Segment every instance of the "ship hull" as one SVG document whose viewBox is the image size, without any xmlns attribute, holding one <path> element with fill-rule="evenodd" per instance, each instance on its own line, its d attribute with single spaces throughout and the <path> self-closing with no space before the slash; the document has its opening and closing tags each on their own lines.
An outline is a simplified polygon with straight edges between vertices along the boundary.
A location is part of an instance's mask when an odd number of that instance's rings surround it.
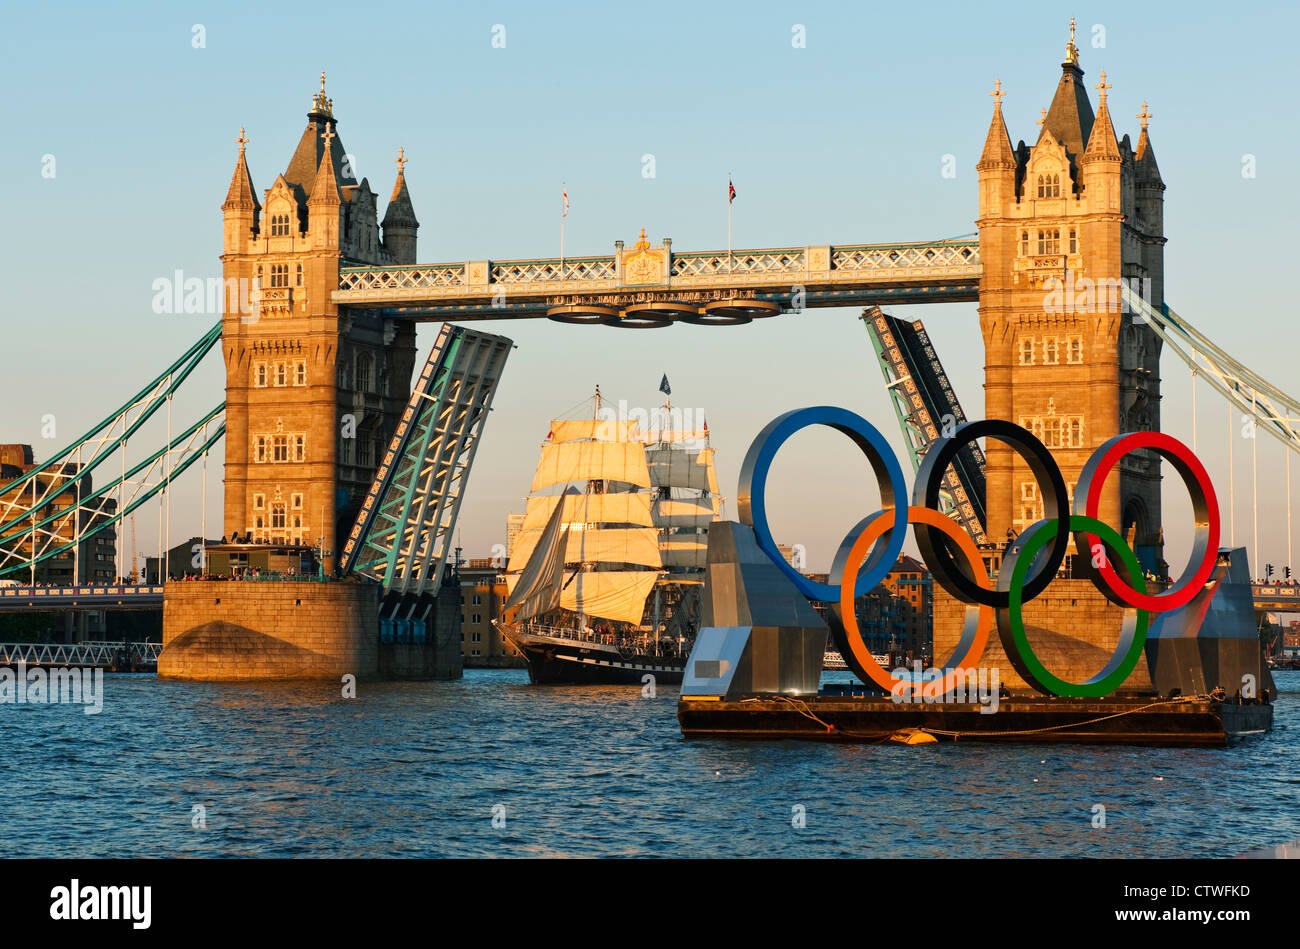
<svg viewBox="0 0 1300 949">
<path fill-rule="evenodd" d="M 653 676 L 656 685 L 680 685 L 683 676 L 685 658 L 621 651 L 611 646 L 529 634 L 503 625 L 498 628 L 523 655 L 527 663 L 531 683 L 541 685 L 645 685 L 647 676 Z"/>
</svg>

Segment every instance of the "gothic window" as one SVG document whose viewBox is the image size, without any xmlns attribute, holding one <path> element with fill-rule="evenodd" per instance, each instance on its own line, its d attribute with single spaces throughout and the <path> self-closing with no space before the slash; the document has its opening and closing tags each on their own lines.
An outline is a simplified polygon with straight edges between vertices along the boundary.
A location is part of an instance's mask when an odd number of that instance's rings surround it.
<svg viewBox="0 0 1300 949">
<path fill-rule="evenodd" d="M 258 463 L 265 463 L 267 460 L 267 440 L 265 436 L 257 436 L 255 448 L 255 461 Z"/>
<path fill-rule="evenodd" d="M 343 464 L 352 464 L 353 453 L 354 451 L 355 438 L 342 437 L 341 442 L 339 455 Z"/>
<path fill-rule="evenodd" d="M 301 510 L 303 507 L 303 493 L 295 493 L 291 495 L 291 505 L 294 510 Z"/>
<path fill-rule="evenodd" d="M 1058 448 L 1062 447 L 1061 435 L 1061 420 L 1056 418 L 1049 418 L 1045 420 L 1046 422 L 1045 427 L 1040 420 L 1041 439 L 1046 447 L 1051 448 Z"/>
<path fill-rule="evenodd" d="M 1046 197 L 1045 185 L 1044 180 L 1045 180 L 1044 175 L 1039 174 L 1037 178 L 1037 195 L 1040 199 Z"/>
<path fill-rule="evenodd" d="M 1030 338 L 1021 339 L 1020 360 L 1020 365 L 1034 365 L 1034 341 Z"/>
<path fill-rule="evenodd" d="M 1020 256 L 1028 256 L 1030 252 L 1030 240 L 1028 231 L 1022 231 L 1021 236 Z"/>
<path fill-rule="evenodd" d="M 265 495 L 261 493 L 254 493 L 253 506 L 254 510 L 265 510 Z"/>
<path fill-rule="evenodd" d="M 1021 501 L 1033 501 L 1037 500 L 1037 483 L 1033 481 L 1021 482 Z"/>
<path fill-rule="evenodd" d="M 279 288 L 288 287 L 289 283 L 288 278 L 288 264 L 272 264 L 271 269 L 270 286 L 273 288 Z"/>
<path fill-rule="evenodd" d="M 1060 198 L 1060 174 L 1053 174 L 1052 177 L 1050 197 Z"/>
<path fill-rule="evenodd" d="M 263 266 L 259 264 L 256 271 L 255 285 L 258 289 L 262 286 L 263 272 Z"/>
<path fill-rule="evenodd" d="M 358 391 L 365 392 L 371 391 L 372 368 L 373 359 L 369 354 L 363 354 L 358 358 L 357 365 L 357 374 L 356 387 Z"/>
<path fill-rule="evenodd" d="M 357 464 L 364 468 L 368 468 L 373 465 L 372 442 L 367 438 L 358 438 L 358 459 Z"/>
<path fill-rule="evenodd" d="M 303 283 L 303 273 L 302 264 L 300 263 L 296 265 L 296 272 L 295 285 L 301 287 Z"/>
<path fill-rule="evenodd" d="M 1071 255 L 1077 253 L 1077 234 L 1076 229 L 1072 228 L 1069 231 L 1069 246 L 1068 251 Z"/>
<path fill-rule="evenodd" d="M 275 386 L 285 386 L 287 383 L 287 368 L 285 363 L 281 362 L 276 364 Z"/>
<path fill-rule="evenodd" d="M 272 460 L 275 462 L 287 462 L 289 459 L 288 436 L 284 435 L 274 435 L 272 441 Z"/>
<path fill-rule="evenodd" d="M 1071 336 L 1068 341 L 1068 349 L 1067 362 L 1074 364 L 1082 363 L 1082 341 L 1080 336 Z"/>
<path fill-rule="evenodd" d="M 1073 448 L 1078 448 L 1083 447 L 1082 426 L 1081 418 L 1075 417 L 1069 421 L 1069 446 Z"/>
<path fill-rule="evenodd" d="M 1040 229 L 1038 232 L 1038 255 L 1058 255 L 1060 252 L 1060 229 Z"/>
<path fill-rule="evenodd" d="M 303 462 L 305 459 L 305 435 L 296 435 L 294 438 L 294 456 L 293 460 L 296 462 Z"/>
<path fill-rule="evenodd" d="M 294 384 L 297 386 L 305 386 L 307 383 L 307 369 L 305 361 L 300 361 L 296 364 L 295 373 L 295 380 Z"/>
<path fill-rule="evenodd" d="M 1049 337 L 1044 342 L 1044 363 L 1053 365 L 1058 363 L 1058 343 L 1057 339 L 1053 337 Z"/>
<path fill-rule="evenodd" d="M 275 503 L 271 505 L 271 517 L 270 526 L 272 530 L 284 530 L 286 526 L 286 511 L 284 503 Z"/>
<path fill-rule="evenodd" d="M 256 387 L 267 387 L 267 367 L 263 362 L 256 365 L 256 381 L 255 383 Z"/>
<path fill-rule="evenodd" d="M 346 362 L 340 357 L 337 366 L 337 383 L 340 388 L 348 388 L 348 368 Z"/>
<path fill-rule="evenodd" d="M 271 237 L 290 236 L 290 216 L 287 214 L 277 214 L 272 216 L 271 221 Z"/>
</svg>

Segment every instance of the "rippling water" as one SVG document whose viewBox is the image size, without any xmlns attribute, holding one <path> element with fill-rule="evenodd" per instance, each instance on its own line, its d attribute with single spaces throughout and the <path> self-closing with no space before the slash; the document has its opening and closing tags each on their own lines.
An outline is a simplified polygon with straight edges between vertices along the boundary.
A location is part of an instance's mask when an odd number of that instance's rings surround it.
<svg viewBox="0 0 1300 949">
<path fill-rule="evenodd" d="M 143 676 L 106 676 L 104 711 L 88 717 L 76 706 L 0 705 L 0 826 L 9 856 L 586 856 L 1227 856 L 1300 838 L 1300 762 L 1300 672 L 1280 673 L 1274 732 L 1224 750 L 1199 750 L 941 745 L 905 747 L 682 740 L 675 717 L 676 689 L 661 688 L 656 699 L 641 699 L 639 688 L 531 688 L 523 671 L 468 671 L 460 682 L 361 685 L 354 701 L 322 682 L 281 685 L 181 684 Z M 1094 804 L 1106 807 L 1106 828 L 1091 828 Z M 206 808 L 206 830 L 191 827 L 194 805 Z M 792 827 L 795 804 L 806 810 L 806 829 Z M 492 825 L 495 805 L 504 806 L 505 827 Z"/>
</svg>

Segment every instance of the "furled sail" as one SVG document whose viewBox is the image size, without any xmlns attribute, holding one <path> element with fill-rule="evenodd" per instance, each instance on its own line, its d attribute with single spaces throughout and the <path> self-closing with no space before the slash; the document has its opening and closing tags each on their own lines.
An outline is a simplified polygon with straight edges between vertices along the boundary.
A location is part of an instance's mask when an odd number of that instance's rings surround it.
<svg viewBox="0 0 1300 949">
<path fill-rule="evenodd" d="M 572 525 L 597 524 L 624 524 L 638 526 L 655 526 L 658 522 L 651 517 L 651 498 L 649 494 L 606 493 L 595 495 L 566 495 L 564 502 L 563 522 Z M 541 530 L 560 500 L 560 495 L 542 495 L 528 498 L 522 530 Z"/>
<path fill-rule="evenodd" d="M 563 608 L 612 621 L 639 624 L 643 618 L 647 599 L 659 575 L 653 571 L 581 571 L 567 579 L 561 591 L 560 604 Z"/>
<path fill-rule="evenodd" d="M 543 445 L 531 492 L 535 492 L 553 485 L 581 481 L 610 479 L 643 487 L 651 486 L 646 464 L 646 451 L 639 442 L 604 442 L 582 441 Z"/>
<path fill-rule="evenodd" d="M 560 606 L 562 581 L 564 577 L 564 553 L 568 532 L 562 526 L 562 511 L 558 504 L 539 535 L 539 541 L 532 556 L 527 559 L 523 570 L 512 585 L 504 608 L 506 612 L 517 608 L 516 621 L 522 622 Z"/>
<path fill-rule="evenodd" d="M 651 485 L 657 488 L 662 487 L 706 490 L 714 494 L 719 493 L 713 463 L 713 449 L 688 450 L 665 448 L 661 449 L 646 449 L 645 454 Z"/>
</svg>

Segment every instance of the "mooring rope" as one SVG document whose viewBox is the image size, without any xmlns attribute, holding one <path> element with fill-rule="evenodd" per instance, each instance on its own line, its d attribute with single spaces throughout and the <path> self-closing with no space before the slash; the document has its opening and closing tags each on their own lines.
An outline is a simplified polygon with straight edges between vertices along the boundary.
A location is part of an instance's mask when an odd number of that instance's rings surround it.
<svg viewBox="0 0 1300 949">
<path fill-rule="evenodd" d="M 932 735 L 950 737 L 955 739 L 963 735 L 988 736 L 998 735 L 1003 736 L 1039 734 L 1083 726 L 1121 717 L 1165 705 L 1172 705 L 1209 700 L 1210 696 L 1181 696 L 1176 698 L 1163 700 L 1138 707 L 1084 721 L 1050 726 L 1034 729 L 991 731 L 972 731 L 944 730 L 921 726 L 917 729 Z"/>
<path fill-rule="evenodd" d="M 946 730 L 918 725 L 915 730 L 937 736 L 949 737 L 955 740 L 962 736 L 1007 736 L 1040 734 L 1084 726 L 1122 717 L 1158 707 L 1214 700 L 1214 695 L 1195 695 L 1161 700 L 1141 706 L 1079 722 L 1060 724 L 1034 729 L 983 731 Z M 787 696 L 778 695 L 772 697 L 792 707 L 799 714 L 825 727 L 828 734 L 838 733 L 847 737 L 867 738 L 882 742 L 888 740 L 894 731 L 871 733 L 854 732 L 829 723 L 815 714 L 804 701 Z"/>
</svg>

